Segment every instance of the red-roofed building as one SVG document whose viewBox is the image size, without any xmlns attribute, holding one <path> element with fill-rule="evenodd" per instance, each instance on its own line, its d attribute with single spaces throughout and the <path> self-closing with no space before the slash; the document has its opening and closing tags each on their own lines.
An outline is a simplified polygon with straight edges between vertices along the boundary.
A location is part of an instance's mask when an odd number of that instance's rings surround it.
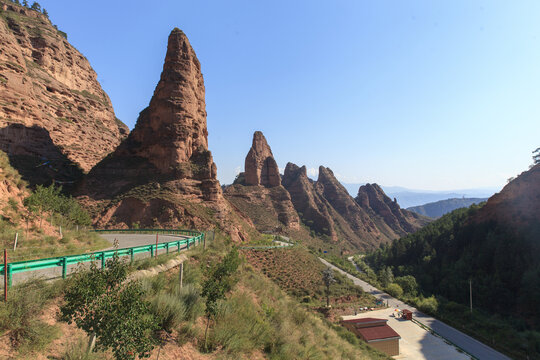
<svg viewBox="0 0 540 360">
<path fill-rule="evenodd" d="M 399 355 L 399 341 L 400 337 L 398 333 L 394 331 L 391 327 L 387 325 L 387 320 L 383 319 L 369 318 L 360 318 L 358 319 L 341 320 L 343 325 L 362 339 L 372 347 L 377 349 L 391 356 Z"/>
</svg>

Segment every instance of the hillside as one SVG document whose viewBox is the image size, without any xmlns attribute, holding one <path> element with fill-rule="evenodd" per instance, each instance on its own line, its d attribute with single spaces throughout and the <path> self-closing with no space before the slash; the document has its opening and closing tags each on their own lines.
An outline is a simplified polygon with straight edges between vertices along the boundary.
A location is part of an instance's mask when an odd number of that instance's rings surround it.
<svg viewBox="0 0 540 360">
<path fill-rule="evenodd" d="M 221 228 L 238 242 L 257 235 L 250 221 L 237 213 L 224 198 L 217 176 L 217 169 L 208 146 L 208 137 L 204 81 L 200 63 L 186 35 L 176 27 L 169 35 L 162 73 L 148 107 L 141 111 L 134 129 L 124 141 L 110 154 L 93 168 L 76 191 L 79 199 L 92 213 L 95 226 L 125 228 L 134 226 L 149 227 L 184 227 L 198 229 Z"/>
<path fill-rule="evenodd" d="M 336 178 L 331 169 L 320 166 L 318 181 L 313 181 L 307 175 L 306 168 L 288 162 L 282 177 L 269 145 L 261 132 L 255 132 L 252 145 L 245 159 L 245 171 L 239 174 L 233 185 L 224 186 L 224 197 L 246 217 L 250 219 L 259 231 L 278 233 L 304 240 L 315 248 L 320 246 L 338 249 L 338 252 L 371 249 L 416 230 L 427 223 L 429 219 L 400 208 L 397 204 L 392 202 L 376 184 L 360 187 L 358 196 L 355 200 Z"/>
<path fill-rule="evenodd" d="M 427 216 L 433 218 L 438 218 L 445 214 L 457 209 L 470 206 L 474 204 L 478 204 L 487 200 L 487 198 L 450 198 L 452 199 L 441 200 L 436 202 L 428 203 L 423 205 L 410 207 L 406 209 L 421 215 Z"/>
<path fill-rule="evenodd" d="M 484 332 L 481 336 L 491 336 L 511 348 L 519 343 L 520 356 L 527 354 L 534 358 L 540 356 L 540 315 L 537 310 L 537 300 L 540 295 L 540 269 L 538 260 L 540 254 L 540 165 L 536 165 L 505 186 L 500 193 L 493 195 L 482 208 L 475 205 L 468 209 L 459 209 L 440 218 L 414 234 L 405 237 L 389 246 L 370 254 L 366 259 L 377 272 L 389 266 L 394 275 L 414 275 L 425 294 L 435 294 L 455 303 L 469 305 L 469 279 L 471 279 L 475 307 L 487 312 L 492 319 L 492 326 L 499 326 L 498 332 Z M 528 345 L 523 344 L 525 338 L 529 339 Z"/>
<path fill-rule="evenodd" d="M 67 41 L 67 36 L 56 28 L 47 17 L 40 12 L 6 1 L 0 1 L 0 149 L 8 154 L 12 164 L 30 184 L 48 184 L 53 180 L 68 186 L 75 182 L 117 146 L 130 130 L 115 117 L 111 101 L 98 82 L 96 74 L 85 57 Z"/>
</svg>

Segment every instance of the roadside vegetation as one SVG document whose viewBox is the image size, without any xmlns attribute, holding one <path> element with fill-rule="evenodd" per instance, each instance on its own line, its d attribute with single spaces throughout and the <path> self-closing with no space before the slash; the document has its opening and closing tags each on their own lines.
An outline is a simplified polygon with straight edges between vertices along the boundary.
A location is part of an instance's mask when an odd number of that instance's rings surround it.
<svg viewBox="0 0 540 360">
<path fill-rule="evenodd" d="M 136 281 L 126 281 L 127 274 L 142 266 L 140 261 L 131 266 L 118 258 L 110 259 L 105 272 L 97 268 L 81 269 L 67 280 L 49 284 L 38 282 L 13 287 L 7 304 L 0 304 L 0 339 L 8 339 L 17 356 L 49 355 L 58 338 L 63 338 L 62 349 L 55 349 L 61 359 L 134 359 L 137 355 L 141 356 L 161 354 L 160 358 L 169 359 L 187 352 L 198 352 L 214 358 L 227 359 L 267 358 L 272 359 L 389 359 L 384 355 L 371 349 L 345 329 L 315 314 L 281 289 L 245 260 L 233 247 L 229 240 L 219 236 L 204 250 L 201 245 L 187 252 L 189 259 L 184 263 L 183 282 L 180 286 L 178 268 Z M 61 319 L 73 322 L 68 326 L 57 317 L 53 325 L 43 320 L 43 312 L 60 307 Z M 87 353 L 89 341 L 95 335 L 94 352 Z M 21 301 L 21 296 L 32 290 L 32 301 Z M 81 330 L 75 331 L 75 326 L 83 330 L 86 336 L 81 336 Z"/>
<path fill-rule="evenodd" d="M 523 229 L 519 232 L 493 222 L 477 224 L 470 220 L 480 207 L 474 204 L 469 208 L 455 210 L 415 233 L 385 246 L 363 258 L 356 257 L 355 261 L 361 270 L 359 277 L 451 325 L 514 358 L 540 358 L 540 314 L 537 310 L 540 291 L 540 272 L 537 259 L 540 255 L 536 242 L 539 231 L 533 228 Z M 469 279 L 471 283 L 473 295 L 473 312 L 469 307 Z"/>
</svg>

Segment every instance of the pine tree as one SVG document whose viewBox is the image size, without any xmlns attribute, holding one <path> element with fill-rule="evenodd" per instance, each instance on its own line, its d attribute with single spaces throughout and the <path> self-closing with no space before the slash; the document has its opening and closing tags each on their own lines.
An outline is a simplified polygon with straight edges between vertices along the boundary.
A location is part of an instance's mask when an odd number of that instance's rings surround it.
<svg viewBox="0 0 540 360">
<path fill-rule="evenodd" d="M 28 8 L 29 6 L 29 5 L 27 0 L 23 0 L 23 4 L 22 2 L 23 6 L 24 6 Z"/>
<path fill-rule="evenodd" d="M 31 9 L 37 11 L 41 12 L 41 5 L 39 3 L 35 2 L 34 2 L 31 7 Z"/>
<path fill-rule="evenodd" d="M 45 17 L 49 18 L 49 15 L 46 9 L 44 7 L 42 11 L 42 12 L 44 16 L 47 16 Z"/>
</svg>

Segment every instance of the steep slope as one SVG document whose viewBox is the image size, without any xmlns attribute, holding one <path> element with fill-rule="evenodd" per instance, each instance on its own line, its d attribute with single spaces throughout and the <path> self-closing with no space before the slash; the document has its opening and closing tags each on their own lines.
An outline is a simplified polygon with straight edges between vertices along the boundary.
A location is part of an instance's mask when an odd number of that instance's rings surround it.
<svg viewBox="0 0 540 360">
<path fill-rule="evenodd" d="M 215 221 L 237 239 L 246 237 L 237 227 L 238 221 L 231 221 L 232 211 L 222 195 L 220 184 L 216 177 L 217 169 L 208 148 L 204 82 L 199 61 L 185 34 L 177 28 L 170 33 L 162 74 L 148 107 L 141 112 L 134 129 L 119 147 L 91 170 L 78 192 L 81 196 L 85 194 L 89 205 L 93 207 L 97 226 L 129 226 L 138 223 L 143 226 L 188 226 L 196 228 L 215 226 Z"/>
<path fill-rule="evenodd" d="M 540 241 L 540 164 L 523 173 L 504 187 L 501 192 L 491 197 L 483 207 L 474 205 L 468 209 L 459 209 L 442 217 L 415 233 L 399 240 L 386 249 L 377 251 L 367 259 L 378 270 L 388 266 L 392 267 L 395 275 L 414 275 L 425 293 L 435 293 L 453 301 L 468 305 L 469 301 L 468 285 L 471 279 L 475 306 L 504 318 L 513 317 L 506 322 L 517 332 L 527 329 L 540 330 L 540 315 L 537 310 L 540 293 Z M 539 356 L 538 346 L 538 342 L 530 348 L 531 359 Z"/>
<path fill-rule="evenodd" d="M 400 209 L 398 205 L 387 204 L 387 198 L 377 185 L 377 192 L 365 191 L 361 188 L 356 202 L 349 194 L 346 189 L 335 177 L 331 170 L 322 166 L 319 169 L 319 178 L 315 182 L 307 177 L 305 166 L 301 168 L 290 162 L 286 167 L 282 182 L 291 195 L 292 201 L 304 224 L 317 234 L 327 236 L 334 242 L 339 240 L 355 248 L 364 250 L 376 248 L 381 244 L 397 238 L 402 235 L 412 232 L 421 227 L 426 221 L 416 219 L 421 218 Z M 362 201 L 365 193 L 367 201 Z M 369 202 L 370 193 L 372 204 Z"/>
<path fill-rule="evenodd" d="M 450 199 L 442 200 L 435 202 L 428 203 L 423 205 L 410 207 L 406 209 L 421 215 L 427 216 L 433 218 L 437 218 L 441 217 L 441 216 L 459 208 L 468 207 L 474 204 L 478 204 L 487 200 L 487 198 L 452 198 Z"/>
<path fill-rule="evenodd" d="M 290 234 L 290 230 L 300 230 L 300 221 L 292 203 L 290 195 L 281 184 L 281 179 L 276 161 L 268 144 L 262 132 L 256 131 L 253 137 L 252 145 L 245 159 L 245 172 L 240 175 L 233 185 L 224 187 L 225 198 L 231 203 L 246 217 L 250 219 L 259 231 Z"/>
<path fill-rule="evenodd" d="M 395 234 L 402 236 L 407 234 L 413 232 L 429 222 L 429 220 L 413 212 L 407 210 L 401 209 L 395 198 L 393 202 L 384 192 L 378 184 L 367 184 L 360 187 L 357 196 L 355 200 L 366 212 L 382 218 L 385 224 L 389 226 Z"/>
<path fill-rule="evenodd" d="M 47 183 L 53 180 L 68 184 L 75 181 L 115 148 L 128 133 L 128 128 L 116 118 L 109 98 L 98 83 L 96 74 L 85 57 L 77 51 L 51 23 L 47 17 L 39 12 L 9 2 L 1 1 L 0 30 L 0 148 L 9 155 L 12 165 L 31 183 Z"/>
</svg>

